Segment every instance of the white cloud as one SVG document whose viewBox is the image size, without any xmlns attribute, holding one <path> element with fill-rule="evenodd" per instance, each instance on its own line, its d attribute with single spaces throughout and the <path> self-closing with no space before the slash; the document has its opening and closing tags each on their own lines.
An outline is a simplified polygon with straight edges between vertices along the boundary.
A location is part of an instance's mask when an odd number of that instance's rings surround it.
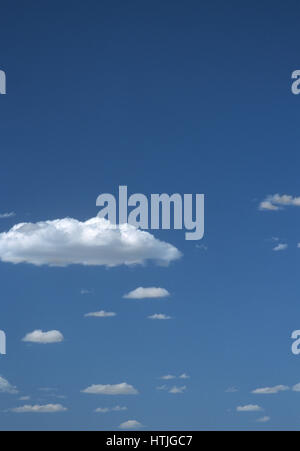
<svg viewBox="0 0 300 451">
<path fill-rule="evenodd" d="M 191 377 L 185 373 L 182 374 L 178 377 L 181 379 L 188 379 Z"/>
<path fill-rule="evenodd" d="M 113 385 L 109 384 L 105 385 L 100 384 L 98 385 L 92 385 L 81 391 L 84 393 L 90 394 L 105 395 L 134 395 L 138 394 L 138 391 L 131 385 L 124 382 L 122 383 Z"/>
<path fill-rule="evenodd" d="M 259 208 L 261 210 L 279 210 L 285 207 L 290 206 L 300 206 L 300 197 L 294 197 L 290 195 L 282 194 L 284 195 L 277 194 L 268 196 L 260 203 Z"/>
<path fill-rule="evenodd" d="M 256 421 L 261 423 L 265 423 L 269 421 L 270 421 L 271 418 L 268 416 L 264 416 L 262 417 L 257 419 Z"/>
<path fill-rule="evenodd" d="M 11 409 L 12 412 L 19 413 L 51 413 L 62 412 L 67 410 L 67 408 L 66 408 L 60 404 L 48 404 L 44 405 L 24 405 L 24 406 Z"/>
<path fill-rule="evenodd" d="M 296 392 L 300 392 L 300 383 L 295 384 L 292 388 L 292 390 Z"/>
<path fill-rule="evenodd" d="M 165 375 L 160 378 L 164 380 L 169 380 L 177 378 L 176 377 L 176 376 L 169 374 Z"/>
<path fill-rule="evenodd" d="M 102 218 L 96 217 L 83 222 L 71 218 L 43 221 L 36 223 L 21 223 L 14 226 L 7 232 L 0 233 L 0 259 L 5 262 L 18 263 L 28 263 L 36 265 L 65 266 L 72 264 L 91 265 L 103 265 L 111 267 L 121 265 L 143 264 L 148 260 L 153 260 L 161 264 L 167 264 L 179 258 L 182 254 L 175 247 L 168 243 L 159 240 L 149 233 L 128 224 L 117 226 Z"/>
<path fill-rule="evenodd" d="M 28 401 L 30 398 L 30 396 L 22 396 L 18 399 L 21 401 Z"/>
<path fill-rule="evenodd" d="M 249 405 L 239 406 L 235 409 L 239 412 L 251 412 L 260 411 L 264 410 L 258 405 L 254 405 L 250 404 Z"/>
<path fill-rule="evenodd" d="M 80 293 L 81 295 L 85 295 L 92 294 L 93 292 L 92 290 L 86 289 L 81 289 Z"/>
<path fill-rule="evenodd" d="M 88 313 L 83 316 L 88 317 L 102 317 L 100 318 L 108 317 L 112 317 L 116 316 L 116 313 L 112 312 L 107 312 L 103 310 L 100 311 Z"/>
<path fill-rule="evenodd" d="M 8 213 L 0 213 L 0 219 L 4 219 L 14 217 L 16 215 L 15 212 L 10 212 Z"/>
<path fill-rule="evenodd" d="M 128 421 L 121 423 L 119 427 L 121 429 L 135 429 L 143 427 L 143 425 L 139 422 L 135 420 L 128 420 Z"/>
<path fill-rule="evenodd" d="M 0 393 L 18 394 L 18 390 L 15 388 L 17 387 L 12 386 L 6 379 L 1 376 L 0 377 Z"/>
<path fill-rule="evenodd" d="M 228 393 L 234 393 L 239 391 L 240 390 L 236 387 L 230 387 L 226 389 L 225 392 Z"/>
<path fill-rule="evenodd" d="M 252 391 L 253 394 L 276 394 L 282 391 L 286 391 L 289 390 L 289 387 L 284 385 L 278 385 L 276 386 L 270 387 L 258 388 Z"/>
<path fill-rule="evenodd" d="M 167 390 L 168 389 L 167 385 L 163 384 L 165 385 L 157 386 L 156 389 L 159 390 Z"/>
<path fill-rule="evenodd" d="M 166 289 L 158 287 L 150 287 L 146 288 L 142 287 L 139 287 L 134 290 L 123 296 L 124 298 L 131 299 L 143 299 L 148 298 L 146 299 L 155 298 L 162 298 L 170 296 L 170 294 Z"/>
<path fill-rule="evenodd" d="M 178 387 L 179 386 L 176 386 L 172 387 L 169 391 L 169 393 L 176 394 L 184 393 L 184 391 L 185 391 L 187 387 L 186 386 L 182 386 Z"/>
<path fill-rule="evenodd" d="M 274 247 L 273 250 L 274 251 L 282 251 L 287 249 L 288 247 L 288 245 L 283 243 L 280 243 Z"/>
<path fill-rule="evenodd" d="M 148 316 L 149 319 L 154 320 L 167 320 L 172 319 L 172 317 L 164 314 L 155 314 Z"/>
<path fill-rule="evenodd" d="M 106 413 L 114 411 L 126 411 L 127 409 L 127 407 L 123 406 L 114 406 L 116 407 L 108 408 L 102 408 L 100 407 L 96 409 L 95 410 L 96 413 Z"/>
<path fill-rule="evenodd" d="M 27 334 L 26 334 L 22 341 L 27 342 L 45 344 L 62 342 L 64 338 L 62 334 L 62 333 L 57 330 L 47 331 L 49 332 L 44 332 L 41 330 L 36 330 L 32 332 Z"/>
</svg>

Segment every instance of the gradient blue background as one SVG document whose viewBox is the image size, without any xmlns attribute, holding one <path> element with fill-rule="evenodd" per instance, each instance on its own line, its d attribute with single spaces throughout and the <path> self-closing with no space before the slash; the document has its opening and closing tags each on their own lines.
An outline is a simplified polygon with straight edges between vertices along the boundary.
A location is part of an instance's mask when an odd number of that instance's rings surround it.
<svg viewBox="0 0 300 451">
<path fill-rule="evenodd" d="M 0 327 L 8 336 L 7 356 L 0 356 L 0 374 L 18 387 L 21 395 L 31 395 L 30 404 L 54 402 L 40 387 L 53 387 L 68 398 L 58 400 L 70 410 L 55 414 L 16 414 L 3 411 L 22 404 L 15 395 L 0 394 L 0 429 L 114 429 L 127 419 L 136 419 L 150 429 L 253 428 L 300 428 L 299 393 L 289 392 L 259 398 L 249 393 L 254 388 L 281 384 L 292 385 L 300 382 L 300 357 L 292 356 L 290 333 L 300 327 L 299 288 L 299 208 L 279 212 L 260 212 L 257 205 L 267 194 L 280 193 L 299 195 L 300 98 L 291 94 L 291 72 L 300 68 L 299 43 L 300 4 L 296 1 L 193 1 L 166 0 L 2 2 L 0 22 L 0 68 L 7 73 L 7 96 L 0 96 L 0 212 L 15 211 L 17 217 L 0 220 L 0 232 L 19 222 L 72 217 L 82 220 L 97 215 L 96 198 L 101 192 L 116 193 L 119 185 L 127 185 L 130 193 L 206 193 L 206 233 L 202 243 L 209 249 L 198 249 L 195 242 L 185 241 L 183 231 L 155 232 L 155 236 L 173 244 L 183 252 L 183 258 L 166 268 L 154 266 L 106 269 L 102 267 L 49 268 L 1 263 Z M 79 392 L 90 384 L 130 382 L 141 392 L 138 396 L 116 398 L 91 396 Z M 126 301 L 121 296 L 137 286 L 163 286 L 173 294 L 168 300 Z M 20 342 L 25 333 L 38 329 L 60 329 L 66 338 L 62 344 L 42 346 Z M 187 393 L 175 395 L 155 390 L 162 374 L 188 372 Z M 101 319 L 83 318 L 84 313 L 102 308 L 119 313 L 116 318 Z M 261 404 L 265 413 L 235 413 L 236 405 Z M 126 405 L 129 411 L 95 415 L 95 407 Z M 288 251 L 274 253 L 270 239 L 275 235 L 289 244 Z M 161 311 L 174 317 L 173 321 L 148 321 L 147 315 Z M 254 422 L 261 415 L 270 415 L 271 421 L 264 425 Z M 93 288 L 93 294 L 81 296 L 81 288 Z M 238 393 L 225 393 L 228 386 L 238 386 Z"/>
</svg>

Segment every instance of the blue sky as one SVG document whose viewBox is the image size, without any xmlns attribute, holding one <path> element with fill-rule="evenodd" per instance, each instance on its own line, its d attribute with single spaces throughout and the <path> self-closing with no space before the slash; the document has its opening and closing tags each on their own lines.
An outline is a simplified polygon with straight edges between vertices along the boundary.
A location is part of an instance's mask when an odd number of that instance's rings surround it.
<svg viewBox="0 0 300 451">
<path fill-rule="evenodd" d="M 149 261 L 146 265 L 111 267 L 74 265 L 55 267 L 0 262 L 1 302 L 0 328 L 7 334 L 7 356 L 0 356 L 0 375 L 12 385 L 2 387 L 0 429 L 115 429 L 128 420 L 138 421 L 147 429 L 209 429 L 265 428 L 298 429 L 300 425 L 299 393 L 291 389 L 268 395 L 250 393 L 255 389 L 282 385 L 291 387 L 300 382 L 300 359 L 291 353 L 291 332 L 300 328 L 299 303 L 299 207 L 285 203 L 276 211 L 259 210 L 259 205 L 269 194 L 299 196 L 299 98 L 291 94 L 291 72 L 299 68 L 299 3 L 272 1 L 122 1 L 55 1 L 2 4 L 0 22 L 0 68 L 7 74 L 7 95 L 0 96 L 0 213 L 15 212 L 15 216 L 0 219 L 0 232 L 7 232 L 14 224 L 69 218 L 84 221 L 97 215 L 96 198 L 100 193 L 117 193 L 118 185 L 127 185 L 130 193 L 205 193 L 205 237 L 201 242 L 185 241 L 183 231 L 154 231 L 155 238 L 166 241 L 181 251 L 183 256 L 165 268 Z M 95 395 L 81 392 L 94 384 L 113 385 L 125 382 L 138 390 L 136 395 Z M 167 298 L 132 300 L 122 296 L 139 287 L 162 287 L 171 294 Z M 65 339 L 58 343 L 40 344 L 21 341 L 28 332 L 59 330 Z M 61 404 L 67 410 L 49 413 L 12 411 L 25 405 L 41 406 Z M 117 313 L 109 318 L 83 317 L 87 313 L 101 310 Z M 264 410 L 249 412 L 236 411 L 238 406 L 258 405 Z M 165 321 L 147 319 L 157 312 L 173 317 Z M 128 407 L 124 410 L 95 413 L 96 408 Z M 183 393 L 168 392 L 173 387 L 187 386 Z M 283 252 L 272 249 L 279 244 L 289 245 Z M 164 382 L 160 377 L 170 374 L 178 377 Z M 256 421 L 262 417 L 271 417 L 265 424 Z M 177 378 L 185 372 L 189 379 Z M 157 390 L 163 384 L 167 389 Z"/>
</svg>

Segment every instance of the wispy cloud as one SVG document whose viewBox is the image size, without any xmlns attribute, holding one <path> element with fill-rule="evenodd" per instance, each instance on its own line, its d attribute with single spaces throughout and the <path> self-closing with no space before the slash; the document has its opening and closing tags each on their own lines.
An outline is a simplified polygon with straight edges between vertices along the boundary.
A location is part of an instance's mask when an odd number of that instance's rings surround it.
<svg viewBox="0 0 300 451">
<path fill-rule="evenodd" d="M 161 376 L 160 379 L 165 380 L 171 380 L 176 378 L 176 376 L 170 374 L 166 374 L 168 375 Z"/>
<path fill-rule="evenodd" d="M 162 313 L 158 314 L 157 313 L 149 316 L 148 315 L 148 319 L 155 320 L 168 320 L 172 319 L 172 317 L 165 314 L 160 314 Z"/>
<path fill-rule="evenodd" d="M 181 253 L 171 244 L 158 240 L 151 234 L 128 224 L 117 226 L 102 218 L 97 217 L 83 222 L 71 218 L 43 221 L 36 223 L 20 223 L 11 228 L 8 232 L 0 233 L 0 259 L 5 262 L 18 263 L 29 263 L 34 265 L 67 266 L 72 264 L 89 265 L 102 265 L 110 267 L 122 265 L 144 264 L 148 259 L 162 264 L 167 264 L 181 257 Z"/>
<path fill-rule="evenodd" d="M 64 338 L 61 332 L 57 330 L 47 331 L 49 332 L 44 332 L 41 330 L 36 330 L 32 332 L 25 335 L 25 336 L 22 340 L 23 342 L 27 342 L 43 344 L 48 344 L 61 342 L 65 339 Z"/>
<path fill-rule="evenodd" d="M 116 316 L 116 313 L 114 312 L 109 312 L 102 310 L 100 311 L 88 313 L 83 316 L 88 317 L 96 317 L 101 318 L 112 317 Z"/>
<path fill-rule="evenodd" d="M 253 394 L 260 394 L 265 395 L 272 394 L 276 394 L 280 392 L 289 390 L 289 387 L 285 385 L 278 385 L 276 386 L 270 387 L 258 388 L 252 391 Z"/>
<path fill-rule="evenodd" d="M 18 392 L 17 388 L 9 383 L 4 377 L 0 376 L 0 392 L 2 393 L 17 394 Z"/>
<path fill-rule="evenodd" d="M 178 377 L 181 379 L 189 379 L 190 377 L 188 374 L 184 373 L 183 373 Z"/>
<path fill-rule="evenodd" d="M 258 422 L 263 423 L 269 422 L 271 418 L 268 416 L 264 416 L 260 418 L 259 417 L 256 421 Z"/>
<path fill-rule="evenodd" d="M 123 383 L 111 385 L 112 384 L 105 384 L 107 385 L 100 384 L 96 385 L 92 385 L 81 391 L 84 392 L 82 393 L 101 395 L 134 395 L 138 394 L 138 391 L 131 385 L 124 382 Z"/>
<path fill-rule="evenodd" d="M 127 409 L 127 407 L 123 406 L 116 406 L 114 407 L 110 407 L 112 408 L 106 407 L 104 408 L 100 407 L 95 409 L 95 412 L 98 413 L 106 413 L 116 411 L 126 411 Z"/>
<path fill-rule="evenodd" d="M 158 287 L 149 287 L 147 288 L 143 287 L 139 287 L 134 290 L 123 296 L 123 298 L 130 299 L 143 299 L 158 298 L 162 298 L 170 296 L 170 294 L 166 289 Z"/>
<path fill-rule="evenodd" d="M 45 405 L 25 405 L 23 406 L 10 409 L 10 411 L 17 413 L 53 413 L 62 412 L 68 410 L 68 409 L 60 404 L 47 404 Z"/>
<path fill-rule="evenodd" d="M 239 390 L 238 388 L 233 386 L 234 387 L 229 387 L 224 391 L 227 393 L 234 393 L 239 391 Z"/>
<path fill-rule="evenodd" d="M 0 219 L 4 219 L 9 218 L 16 216 L 16 213 L 14 212 L 10 212 L 6 213 L 0 213 Z"/>
</svg>

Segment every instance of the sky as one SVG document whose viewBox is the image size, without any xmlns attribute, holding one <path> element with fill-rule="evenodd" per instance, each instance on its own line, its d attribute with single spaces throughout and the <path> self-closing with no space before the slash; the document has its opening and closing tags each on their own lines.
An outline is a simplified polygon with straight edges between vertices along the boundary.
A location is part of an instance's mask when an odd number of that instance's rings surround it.
<svg viewBox="0 0 300 451">
<path fill-rule="evenodd" d="M 7 95 L 0 95 L 0 254 L 1 302 L 0 327 L 7 335 L 7 355 L 0 355 L 0 430 L 119 430 L 123 429 L 174 430 L 300 429 L 299 399 L 300 357 L 291 353 L 291 333 L 300 328 L 299 289 L 299 182 L 300 98 L 291 93 L 291 73 L 299 68 L 299 1 L 291 1 L 152 0 L 38 1 L 2 3 L 0 21 L 0 67 L 7 75 Z M 93 242 L 87 244 L 84 233 L 98 227 L 96 199 L 101 192 L 117 195 L 119 185 L 127 185 L 129 193 L 205 193 L 205 235 L 201 241 L 187 241 L 183 230 L 150 230 L 148 249 L 140 230 L 132 231 L 134 244 L 130 251 L 121 234 L 107 229 L 93 263 L 86 265 Z M 71 241 L 66 244 L 61 228 L 69 233 Z M 126 264 L 128 252 L 135 265 Z M 59 257 L 60 267 L 50 264 Z"/>
</svg>

